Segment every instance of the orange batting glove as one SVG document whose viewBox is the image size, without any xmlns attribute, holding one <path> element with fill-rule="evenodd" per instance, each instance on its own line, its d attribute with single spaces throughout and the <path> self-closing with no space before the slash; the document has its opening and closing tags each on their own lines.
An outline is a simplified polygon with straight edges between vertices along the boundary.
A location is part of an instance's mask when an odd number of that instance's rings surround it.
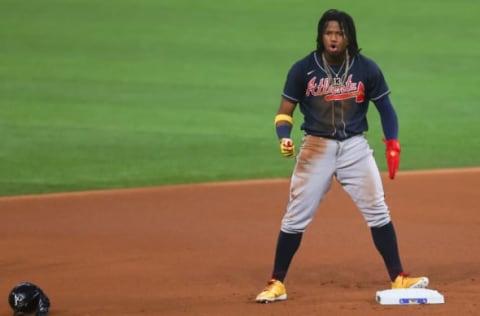
<svg viewBox="0 0 480 316">
<path fill-rule="evenodd" d="M 382 140 L 386 145 L 386 155 L 389 173 L 389 177 L 393 180 L 395 177 L 396 171 L 398 170 L 400 161 L 400 154 L 401 150 L 399 141 L 395 139 L 388 140 L 384 139 Z"/>
<path fill-rule="evenodd" d="M 280 148 L 281 154 L 285 157 L 294 157 L 295 155 L 295 147 L 293 142 L 292 139 L 288 138 L 283 138 L 281 139 L 280 140 Z"/>
</svg>

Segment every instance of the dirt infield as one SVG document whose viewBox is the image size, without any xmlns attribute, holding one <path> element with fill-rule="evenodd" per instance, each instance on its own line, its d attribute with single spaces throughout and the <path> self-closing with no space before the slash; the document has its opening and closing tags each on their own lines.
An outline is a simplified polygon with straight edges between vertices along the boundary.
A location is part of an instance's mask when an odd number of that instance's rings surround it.
<svg viewBox="0 0 480 316">
<path fill-rule="evenodd" d="M 9 290 L 20 281 L 30 281 L 41 286 L 52 301 L 52 316 L 82 316 L 115 315 L 119 316 L 178 315 L 361 315 L 480 315 L 480 211 L 479 206 L 480 168 L 429 172 L 400 172 L 396 180 L 384 180 L 387 199 L 396 227 L 403 263 L 408 272 L 415 275 L 427 275 L 431 281 L 430 287 L 444 293 L 446 303 L 439 305 L 381 306 L 375 302 L 375 291 L 389 288 L 387 273 L 370 237 L 370 233 L 360 214 L 348 197 L 336 183 L 330 191 L 305 235 L 286 282 L 289 298 L 286 302 L 262 305 L 254 303 L 254 297 L 262 289 L 271 272 L 274 249 L 280 221 L 287 200 L 288 180 L 252 181 L 126 190 L 0 198 L 0 268 L 0 315 L 11 315 L 7 300 Z"/>
</svg>

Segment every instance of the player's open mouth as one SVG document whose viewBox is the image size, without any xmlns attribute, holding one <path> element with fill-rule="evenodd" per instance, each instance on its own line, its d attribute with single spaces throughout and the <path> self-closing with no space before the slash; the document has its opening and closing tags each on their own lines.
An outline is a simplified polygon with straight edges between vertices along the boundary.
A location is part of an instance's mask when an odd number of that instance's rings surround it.
<svg viewBox="0 0 480 316">
<path fill-rule="evenodd" d="M 338 49 L 337 45 L 332 44 L 332 45 L 329 46 L 329 50 L 332 52 L 336 52 Z"/>
</svg>

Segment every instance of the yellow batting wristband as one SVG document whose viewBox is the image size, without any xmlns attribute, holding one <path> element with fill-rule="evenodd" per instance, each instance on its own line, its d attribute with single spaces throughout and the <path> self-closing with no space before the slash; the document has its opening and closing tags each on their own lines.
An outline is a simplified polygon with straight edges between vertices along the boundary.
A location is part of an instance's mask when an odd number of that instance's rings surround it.
<svg viewBox="0 0 480 316">
<path fill-rule="evenodd" d="M 275 126 L 279 121 L 286 121 L 293 125 L 293 120 L 292 116 L 285 114 L 279 114 L 275 116 L 275 120 L 274 122 Z"/>
</svg>

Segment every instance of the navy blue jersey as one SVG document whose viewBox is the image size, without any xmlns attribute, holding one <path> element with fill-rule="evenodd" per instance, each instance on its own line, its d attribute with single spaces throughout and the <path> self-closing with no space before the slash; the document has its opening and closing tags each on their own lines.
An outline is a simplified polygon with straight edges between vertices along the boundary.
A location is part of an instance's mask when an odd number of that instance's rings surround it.
<svg viewBox="0 0 480 316">
<path fill-rule="evenodd" d="M 368 130 L 367 113 L 370 100 L 375 101 L 390 93 L 382 72 L 374 61 L 360 54 L 354 55 L 350 61 L 349 70 L 342 86 L 336 86 L 329 80 L 320 54 L 313 52 L 295 63 L 289 71 L 282 96 L 291 101 L 300 104 L 300 109 L 304 116 L 304 122 L 300 128 L 308 134 L 339 139 L 345 139 L 362 133 Z M 345 68 L 337 66 L 333 71 L 343 73 Z"/>
</svg>

